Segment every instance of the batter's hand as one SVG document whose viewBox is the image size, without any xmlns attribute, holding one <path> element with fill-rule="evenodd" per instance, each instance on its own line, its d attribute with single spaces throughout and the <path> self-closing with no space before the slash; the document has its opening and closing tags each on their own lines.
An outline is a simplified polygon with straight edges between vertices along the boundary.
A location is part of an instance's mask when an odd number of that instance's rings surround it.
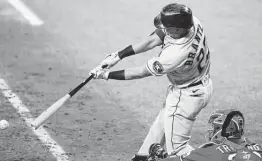
<svg viewBox="0 0 262 161">
<path fill-rule="evenodd" d="M 119 57 L 117 52 L 115 53 L 113 53 L 106 55 L 105 59 L 100 63 L 101 67 L 106 66 L 106 69 L 110 69 L 111 68 L 118 63 L 121 59 Z"/>
<path fill-rule="evenodd" d="M 93 79 L 103 79 L 108 80 L 108 76 L 109 72 L 104 70 L 104 69 L 101 68 L 101 66 L 99 66 L 95 68 L 90 71 L 89 75 L 94 75 Z"/>
</svg>

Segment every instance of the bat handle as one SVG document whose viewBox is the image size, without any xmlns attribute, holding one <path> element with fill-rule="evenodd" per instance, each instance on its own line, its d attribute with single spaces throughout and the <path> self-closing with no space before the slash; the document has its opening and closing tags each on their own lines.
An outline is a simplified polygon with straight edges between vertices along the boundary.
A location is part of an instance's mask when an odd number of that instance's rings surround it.
<svg viewBox="0 0 262 161">
<path fill-rule="evenodd" d="M 71 97 L 77 93 L 82 87 L 92 79 L 93 79 L 94 75 L 90 75 L 85 81 L 80 84 L 75 88 L 71 91 L 69 93 L 70 97 Z M 104 65 L 102 65 L 102 69 L 106 68 L 108 65 L 106 64 Z"/>
<path fill-rule="evenodd" d="M 85 81 L 78 85 L 78 86 L 68 93 L 70 96 L 71 97 L 73 97 L 80 89 L 94 77 L 94 75 L 92 75 L 88 77 Z"/>
</svg>

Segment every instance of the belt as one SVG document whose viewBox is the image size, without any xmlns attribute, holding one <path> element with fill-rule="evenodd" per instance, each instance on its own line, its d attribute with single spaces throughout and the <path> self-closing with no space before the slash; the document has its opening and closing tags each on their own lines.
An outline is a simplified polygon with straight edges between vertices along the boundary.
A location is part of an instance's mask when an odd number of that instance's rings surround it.
<svg viewBox="0 0 262 161">
<path fill-rule="evenodd" d="M 182 89 L 196 86 L 202 84 L 203 85 L 202 81 L 200 79 L 199 81 L 191 84 L 185 87 L 182 87 Z"/>
<path fill-rule="evenodd" d="M 209 72 L 208 74 L 203 77 L 203 78 L 196 82 L 188 85 L 188 86 L 180 88 L 182 89 L 192 87 L 199 85 L 204 85 L 203 82 L 204 81 L 205 83 L 205 80 L 210 78 Z M 203 79 L 204 78 L 206 79 Z"/>
</svg>

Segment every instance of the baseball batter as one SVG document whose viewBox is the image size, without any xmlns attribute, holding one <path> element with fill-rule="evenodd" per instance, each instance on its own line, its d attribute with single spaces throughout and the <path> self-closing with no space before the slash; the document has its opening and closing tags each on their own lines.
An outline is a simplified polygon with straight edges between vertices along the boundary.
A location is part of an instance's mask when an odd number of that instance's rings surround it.
<svg viewBox="0 0 262 161">
<path fill-rule="evenodd" d="M 92 70 L 89 74 L 93 74 L 95 79 L 104 79 L 127 80 L 143 78 L 150 76 L 161 76 L 166 75 L 170 81 L 165 102 L 165 107 L 160 110 L 159 114 L 150 129 L 141 147 L 132 160 L 137 161 L 146 159 L 148 154 L 148 150 L 151 144 L 156 143 L 160 143 L 165 144 L 167 151 L 169 155 L 181 155 L 194 149 L 188 143 L 190 139 L 192 127 L 196 118 L 199 113 L 209 102 L 213 89 L 209 73 L 210 65 L 210 54 L 207 43 L 207 39 L 205 35 L 203 27 L 198 19 L 192 15 L 192 10 L 183 4 L 173 3 L 165 6 L 154 20 L 154 24 L 157 29 L 145 40 L 137 44 L 129 46 L 118 52 L 110 54 L 101 62 L 99 66 Z M 159 54 L 151 59 L 144 66 L 115 71 L 107 71 L 101 68 L 106 65 L 107 69 L 112 67 L 125 57 L 145 52 L 157 46 L 161 46 L 162 50 Z"/>
</svg>

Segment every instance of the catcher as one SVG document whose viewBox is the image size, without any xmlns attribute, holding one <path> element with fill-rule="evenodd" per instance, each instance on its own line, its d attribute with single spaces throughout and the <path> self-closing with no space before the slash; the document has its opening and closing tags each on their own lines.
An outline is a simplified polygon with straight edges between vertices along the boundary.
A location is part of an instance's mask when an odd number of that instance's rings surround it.
<svg viewBox="0 0 262 161">
<path fill-rule="evenodd" d="M 243 114 L 239 111 L 230 109 L 232 110 L 219 110 L 210 116 L 209 120 L 209 124 L 212 125 L 212 129 L 207 130 L 207 140 L 208 142 L 202 145 L 198 148 L 184 155 L 179 157 L 175 157 L 169 156 L 170 157 L 163 160 L 164 161 L 262 161 L 262 149 L 261 145 L 251 141 L 243 136 L 244 132 L 244 128 L 245 120 Z M 167 156 L 163 149 L 160 145 L 153 144 L 149 152 L 151 157 L 147 160 L 158 160 L 166 157 Z"/>
</svg>

